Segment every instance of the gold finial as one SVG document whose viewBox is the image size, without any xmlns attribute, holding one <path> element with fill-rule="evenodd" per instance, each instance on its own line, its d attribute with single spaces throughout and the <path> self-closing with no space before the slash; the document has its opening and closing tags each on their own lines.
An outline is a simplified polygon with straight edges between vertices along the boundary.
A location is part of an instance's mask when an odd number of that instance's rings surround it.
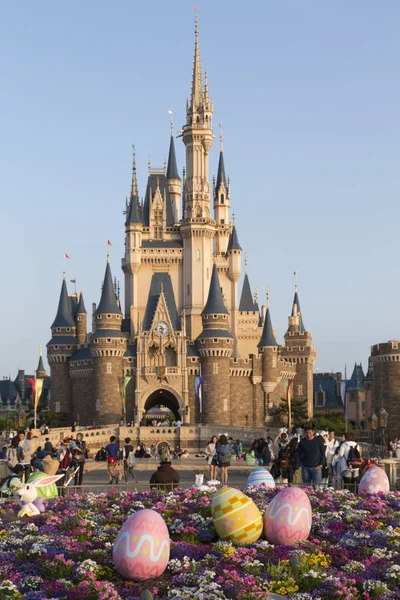
<svg viewBox="0 0 400 600">
<path fill-rule="evenodd" d="M 151 157 L 149 154 L 148 161 L 148 170 L 150 174 L 151 166 Z"/>
<path fill-rule="evenodd" d="M 159 178 L 157 175 L 156 186 L 158 190 L 159 188 Z"/>
<path fill-rule="evenodd" d="M 266 293 L 266 308 L 269 308 L 269 301 L 270 293 L 269 286 L 267 286 Z"/>
<path fill-rule="evenodd" d="M 232 216 L 232 224 L 235 225 L 236 215 L 235 211 L 233 211 Z"/>
<path fill-rule="evenodd" d="M 221 121 L 219 126 L 220 128 L 220 150 L 222 153 L 223 149 L 223 130 L 222 121 Z"/>
<path fill-rule="evenodd" d="M 245 253 L 245 259 L 244 257 L 245 267 L 245 274 L 248 274 L 248 255 L 249 254 Z"/>
<path fill-rule="evenodd" d="M 39 348 L 39 354 L 41 358 L 42 356 L 43 351 L 42 349 L 42 345 L 40 345 Z"/>
<path fill-rule="evenodd" d="M 165 154 L 164 156 L 164 174 L 166 174 L 167 166 L 167 159 Z"/>
<path fill-rule="evenodd" d="M 254 303 L 257 304 L 258 304 L 258 289 L 256 286 L 254 294 Z"/>
<path fill-rule="evenodd" d="M 133 155 L 132 173 L 131 192 L 131 196 L 137 196 L 138 194 L 137 178 L 136 165 L 136 159 L 135 146 L 134 144 L 132 145 Z"/>
<path fill-rule="evenodd" d="M 169 110 L 168 109 L 168 113 L 171 117 L 171 135 L 173 138 L 174 134 L 174 112 L 173 108 Z"/>
<path fill-rule="evenodd" d="M 297 271 L 294 271 L 294 278 L 295 288 L 295 292 L 299 291 L 298 290 L 298 284 L 297 275 Z"/>
</svg>

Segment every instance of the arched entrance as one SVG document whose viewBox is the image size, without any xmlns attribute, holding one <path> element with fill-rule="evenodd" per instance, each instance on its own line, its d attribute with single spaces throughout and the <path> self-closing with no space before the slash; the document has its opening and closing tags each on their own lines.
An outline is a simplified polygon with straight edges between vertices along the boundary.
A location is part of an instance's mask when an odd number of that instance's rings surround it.
<svg viewBox="0 0 400 600">
<path fill-rule="evenodd" d="M 158 406 L 167 407 L 171 413 L 173 413 L 175 421 L 179 420 L 182 421 L 181 415 L 179 409 L 179 402 L 172 392 L 165 389 L 160 389 L 153 392 L 147 399 L 144 406 L 144 411 L 146 412 Z"/>
</svg>

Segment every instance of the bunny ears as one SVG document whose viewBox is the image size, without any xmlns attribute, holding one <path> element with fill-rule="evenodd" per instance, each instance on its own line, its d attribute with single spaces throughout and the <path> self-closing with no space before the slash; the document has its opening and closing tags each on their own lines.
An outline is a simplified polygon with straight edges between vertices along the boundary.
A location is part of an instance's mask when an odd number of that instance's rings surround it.
<svg viewBox="0 0 400 600">
<path fill-rule="evenodd" d="M 41 478 L 34 481 L 28 483 L 30 484 L 37 488 L 43 487 L 51 484 L 54 483 L 63 477 L 64 477 L 64 473 L 59 475 L 53 475 Z"/>
</svg>

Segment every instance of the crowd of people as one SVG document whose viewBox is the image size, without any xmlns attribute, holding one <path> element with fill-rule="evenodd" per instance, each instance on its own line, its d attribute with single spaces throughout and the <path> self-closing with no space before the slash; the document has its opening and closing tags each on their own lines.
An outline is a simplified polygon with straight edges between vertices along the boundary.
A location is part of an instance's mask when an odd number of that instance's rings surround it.
<svg viewBox="0 0 400 600">
<path fill-rule="evenodd" d="M 228 481 L 228 471 L 232 460 L 243 461 L 249 466 L 265 466 L 278 483 L 301 483 L 318 487 L 322 485 L 330 485 L 338 489 L 353 487 L 372 460 L 362 461 L 360 450 L 353 433 L 342 434 L 340 440 L 336 438 L 334 430 L 316 432 L 313 424 L 307 424 L 302 427 L 293 428 L 289 435 L 287 428 L 282 428 L 275 440 L 271 437 L 255 439 L 247 451 L 243 453 L 243 446 L 240 440 L 235 441 L 225 435 L 213 436 L 207 445 L 204 455 L 209 466 L 209 477 L 211 481 L 217 480 L 219 471 L 221 483 L 226 485 Z"/>
</svg>

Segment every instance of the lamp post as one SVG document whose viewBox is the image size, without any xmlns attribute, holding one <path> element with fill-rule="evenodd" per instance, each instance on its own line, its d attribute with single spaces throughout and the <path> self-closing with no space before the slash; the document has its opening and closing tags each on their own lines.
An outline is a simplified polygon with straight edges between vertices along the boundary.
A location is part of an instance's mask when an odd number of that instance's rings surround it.
<svg viewBox="0 0 400 600">
<path fill-rule="evenodd" d="M 385 409 L 386 408 L 382 407 L 379 412 L 379 419 L 380 425 L 382 432 L 381 436 L 382 438 L 382 445 L 383 449 L 382 453 L 384 457 L 386 456 L 387 448 L 386 431 L 388 418 L 389 414 L 388 413 Z"/>
<path fill-rule="evenodd" d="M 376 441 L 375 437 L 376 435 L 376 431 L 378 423 L 378 418 L 376 414 L 374 413 L 371 418 L 372 441 L 371 456 L 373 458 L 375 454 L 376 450 L 376 444 L 375 446 Z"/>
</svg>

